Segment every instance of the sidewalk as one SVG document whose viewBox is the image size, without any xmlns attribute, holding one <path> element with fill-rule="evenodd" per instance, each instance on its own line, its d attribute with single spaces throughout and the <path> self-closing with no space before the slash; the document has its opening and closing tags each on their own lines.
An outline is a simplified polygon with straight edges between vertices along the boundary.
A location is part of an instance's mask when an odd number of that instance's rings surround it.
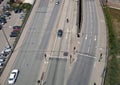
<svg viewBox="0 0 120 85">
<path fill-rule="evenodd" d="M 96 50 L 97 48 L 96 53 L 96 58 L 95 63 L 93 69 L 93 71 L 91 76 L 90 85 L 103 85 L 104 79 L 104 74 L 103 76 L 105 69 L 104 71 L 106 64 L 106 56 L 107 58 L 106 52 L 107 48 L 106 50 L 107 42 L 107 34 L 106 36 L 107 32 L 107 31 L 106 27 L 107 29 L 106 25 L 105 20 L 101 6 L 100 2 L 98 1 L 100 0 L 95 0 L 96 6 L 98 12 L 97 13 L 98 18 L 99 22 L 98 20 L 99 25 L 98 32 L 98 38 L 97 45 Z"/>
<path fill-rule="evenodd" d="M 20 38 L 17 44 L 15 49 L 14 50 L 13 55 L 12 53 L 11 57 L 8 62 L 0 78 L 0 85 L 4 85 L 7 78 L 8 77 L 11 70 L 14 66 L 14 63 L 18 53 L 20 49 L 25 36 L 28 29 L 34 16 L 36 10 L 40 0 L 36 0 L 36 3 L 33 8 L 28 20 L 24 28 L 24 29 L 23 33 L 22 33 Z"/>
</svg>

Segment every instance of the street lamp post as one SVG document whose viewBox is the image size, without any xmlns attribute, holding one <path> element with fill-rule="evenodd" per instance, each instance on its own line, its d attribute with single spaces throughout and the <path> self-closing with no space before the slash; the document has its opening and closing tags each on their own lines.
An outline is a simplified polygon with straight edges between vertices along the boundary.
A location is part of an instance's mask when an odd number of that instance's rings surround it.
<svg viewBox="0 0 120 85">
<path fill-rule="evenodd" d="M 3 33 L 8 44 L 10 47 L 10 44 L 8 40 L 4 30 L 1 24 L 0 27 L 0 31 L 1 29 Z"/>
</svg>

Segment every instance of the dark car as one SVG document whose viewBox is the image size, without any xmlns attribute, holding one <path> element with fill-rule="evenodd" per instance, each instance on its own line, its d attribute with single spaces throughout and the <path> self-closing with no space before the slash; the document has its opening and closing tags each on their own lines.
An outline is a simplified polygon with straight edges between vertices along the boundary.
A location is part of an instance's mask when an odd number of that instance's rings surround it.
<svg viewBox="0 0 120 85">
<path fill-rule="evenodd" d="M 7 12 L 4 13 L 4 16 L 8 17 L 12 14 L 11 13 L 7 11 Z"/>
<path fill-rule="evenodd" d="M 22 9 L 18 8 L 17 8 L 13 11 L 16 13 L 21 13 Z"/>
<path fill-rule="evenodd" d="M 19 32 L 21 30 L 19 29 L 13 29 L 12 33 L 13 32 Z"/>
<path fill-rule="evenodd" d="M 20 26 L 13 26 L 13 29 L 20 29 L 22 27 Z"/>
<path fill-rule="evenodd" d="M 63 33 L 64 32 L 60 29 L 59 28 L 57 35 L 60 37 L 62 37 Z"/>
<path fill-rule="evenodd" d="M 18 33 L 19 32 L 11 32 L 10 37 L 17 37 Z"/>
<path fill-rule="evenodd" d="M 3 26 L 6 22 L 7 23 L 6 19 L 3 17 L 0 18 L 0 22 Z"/>
<path fill-rule="evenodd" d="M 1 4 L 3 0 L 0 0 L 0 4 Z"/>
</svg>

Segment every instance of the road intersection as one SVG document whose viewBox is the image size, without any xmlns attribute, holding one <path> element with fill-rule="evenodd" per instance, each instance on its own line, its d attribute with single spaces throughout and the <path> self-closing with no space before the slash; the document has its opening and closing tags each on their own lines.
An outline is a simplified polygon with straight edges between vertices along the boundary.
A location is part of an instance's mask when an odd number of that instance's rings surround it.
<svg viewBox="0 0 120 85">
<path fill-rule="evenodd" d="M 98 54 L 103 53 L 103 51 L 98 51 L 98 49 L 102 47 L 106 47 L 106 39 L 106 35 L 101 35 L 101 32 L 106 34 L 106 30 L 104 33 L 105 28 L 105 24 L 104 19 L 102 14 L 101 16 L 101 10 L 100 5 L 98 0 L 83 0 L 82 3 L 83 19 L 81 29 L 80 38 L 77 38 L 77 17 L 77 0 L 59 0 L 59 4 L 56 5 L 56 1 L 54 0 L 39 0 L 41 1 L 37 1 L 33 9 L 31 14 L 34 16 L 30 16 L 30 17 L 32 21 L 26 24 L 26 30 L 21 36 L 21 37 L 24 35 L 23 39 L 19 38 L 22 40 L 21 44 L 18 43 L 19 46 L 15 47 L 20 50 L 18 51 L 17 49 L 17 53 L 13 53 L 12 57 L 13 56 L 16 56 L 16 58 L 12 60 L 16 62 L 11 64 L 11 67 L 9 67 L 9 71 L 4 71 L 9 74 L 10 70 L 11 69 L 16 68 L 20 70 L 20 73 L 16 82 L 15 85 L 37 85 L 40 83 L 46 85 L 92 85 L 97 82 L 97 85 L 100 85 L 99 78 L 102 79 L 98 75 L 96 79 L 95 73 L 96 74 L 97 74 L 95 70 L 97 66 L 101 66 L 97 63 L 100 55 Z M 62 29 L 63 31 L 63 36 L 58 38 L 57 34 L 58 29 Z M 7 77 L 6 80 L 2 79 L 4 83 L 1 85 L 8 85 L 7 81 Z M 104 62 L 102 65 L 100 70 L 104 69 Z M 104 49 L 104 54 L 105 52 L 106 54 L 106 49 Z M 69 22 L 67 22 L 67 19 L 69 19 Z M 102 44 L 99 42 L 103 41 Z M 100 31 L 100 28 L 104 28 L 102 29 Z M 10 75 L 5 75 L 8 77 Z M 97 10 L 100 9 L 100 11 Z M 102 19 L 99 18 L 102 17 Z M 8 64 L 10 64 L 9 61 Z"/>
</svg>

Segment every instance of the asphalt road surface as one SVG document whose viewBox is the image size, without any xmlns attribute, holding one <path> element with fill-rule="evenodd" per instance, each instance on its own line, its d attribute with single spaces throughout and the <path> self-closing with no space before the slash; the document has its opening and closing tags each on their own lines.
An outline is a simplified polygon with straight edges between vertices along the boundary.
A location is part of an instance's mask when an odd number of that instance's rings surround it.
<svg viewBox="0 0 120 85">
<path fill-rule="evenodd" d="M 55 21 L 58 13 L 59 9 L 60 6 L 55 5 L 51 14 L 47 27 L 44 30 L 43 27 L 44 21 L 46 12 L 48 7 L 48 4 L 49 0 L 41 0 L 37 9 L 33 20 L 30 27 L 27 32 L 26 36 L 17 57 L 15 62 L 13 68 L 19 69 L 20 72 L 16 82 L 14 85 L 33 85 L 37 84 L 37 81 L 38 75 L 40 71 L 39 71 L 41 66 L 41 62 L 43 58 L 44 53 L 45 55 L 45 50 L 47 47 L 50 37 Z M 5 85 L 9 85 L 8 84 L 6 79 Z"/>
<path fill-rule="evenodd" d="M 50 62 L 49 67 L 48 74 L 45 85 L 64 85 L 64 79 L 65 71 L 66 63 L 67 59 L 57 58 L 50 58 Z"/>
<path fill-rule="evenodd" d="M 46 74 L 47 74 L 45 81 L 45 84 L 43 85 L 64 85 L 65 80 L 66 80 L 65 76 L 66 72 L 66 67 L 68 54 L 67 56 L 64 56 L 64 52 L 68 51 L 68 45 L 70 33 L 68 35 L 67 30 L 71 29 L 70 28 L 70 26 L 67 22 L 66 24 L 66 17 L 68 17 L 67 15 L 69 11 L 68 10 L 71 5 L 68 3 L 71 2 L 72 4 L 72 1 L 67 0 L 62 0 L 61 3 L 60 5 L 62 5 L 63 9 L 61 13 L 61 14 L 59 22 L 58 28 L 56 28 L 57 30 L 60 29 L 64 32 L 63 33 L 62 37 L 56 35 L 55 40 L 52 47 L 52 51 L 49 61 L 48 66 L 47 70 L 48 69 Z M 62 1 L 63 1 L 63 5 L 62 2 Z M 66 37 L 67 35 L 67 39 Z"/>
<path fill-rule="evenodd" d="M 98 21 L 96 8 L 95 1 L 93 0 L 83 0 L 82 7 L 83 5 L 82 9 L 83 7 L 83 22 L 86 22 L 82 24 L 82 29 L 84 29 L 84 32 L 82 34 L 82 40 L 81 44 L 82 43 L 80 48 L 80 52 L 78 53 L 78 57 L 73 69 L 71 75 L 70 75 L 68 80 L 67 85 L 89 85 L 89 83 L 93 67 L 94 67 L 95 60 L 96 56 L 95 58 L 96 46 L 97 42 L 98 26 L 99 28 Z"/>
</svg>

